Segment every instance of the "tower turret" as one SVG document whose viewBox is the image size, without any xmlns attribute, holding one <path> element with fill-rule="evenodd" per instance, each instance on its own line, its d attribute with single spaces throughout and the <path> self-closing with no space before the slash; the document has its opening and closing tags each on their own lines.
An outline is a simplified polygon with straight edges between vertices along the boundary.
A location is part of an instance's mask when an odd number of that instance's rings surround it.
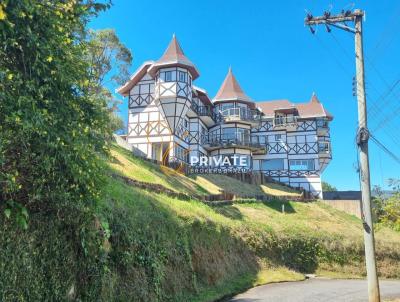
<svg viewBox="0 0 400 302">
<path fill-rule="evenodd" d="M 199 76 L 199 72 L 193 63 L 186 57 L 174 34 L 172 40 L 161 58 L 157 61 L 149 68 L 148 73 L 155 78 L 155 102 L 159 108 L 161 113 L 167 122 L 170 129 L 173 134 L 179 126 L 187 112 L 191 104 L 192 98 L 192 81 Z"/>
</svg>

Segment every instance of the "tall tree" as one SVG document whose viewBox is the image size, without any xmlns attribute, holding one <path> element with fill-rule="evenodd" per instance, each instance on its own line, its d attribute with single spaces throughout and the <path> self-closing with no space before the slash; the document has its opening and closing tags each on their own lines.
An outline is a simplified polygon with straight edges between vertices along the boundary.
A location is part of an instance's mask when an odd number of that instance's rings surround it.
<svg viewBox="0 0 400 302">
<path fill-rule="evenodd" d="M 0 174 L 0 208 L 7 217 L 13 216 L 26 227 L 27 209 L 38 210 L 51 207 L 58 203 L 69 202 L 75 204 L 94 202 L 99 195 L 101 183 L 101 164 L 98 156 L 108 150 L 104 139 L 108 134 L 109 117 L 105 100 L 91 93 L 91 83 L 97 81 L 97 75 L 92 73 L 86 57 L 89 47 L 85 34 L 88 21 L 100 11 L 108 7 L 109 3 L 99 3 L 94 0 L 54 0 L 50 1 L 34 0 L 4 0 L 0 5 Z"/>
<path fill-rule="evenodd" d="M 117 113 L 120 102 L 113 94 L 108 87 L 113 87 L 124 84 L 129 78 L 129 68 L 132 62 L 132 55 L 129 49 L 121 42 L 113 29 L 103 29 L 101 30 L 90 30 L 88 36 L 88 58 L 90 66 L 90 73 L 95 81 L 92 86 L 93 90 L 92 92 L 105 99 L 108 104 L 110 119 L 110 127 L 113 132 L 123 128 L 123 122 Z"/>
</svg>

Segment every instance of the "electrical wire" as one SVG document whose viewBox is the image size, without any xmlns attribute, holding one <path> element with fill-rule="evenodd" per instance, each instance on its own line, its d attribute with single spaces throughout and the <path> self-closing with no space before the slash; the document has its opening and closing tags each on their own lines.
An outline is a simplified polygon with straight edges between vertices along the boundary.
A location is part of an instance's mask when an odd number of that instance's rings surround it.
<svg viewBox="0 0 400 302">
<path fill-rule="evenodd" d="M 376 67 L 368 57 L 364 55 L 367 61 L 385 84 L 389 88 L 384 94 L 380 94 L 377 88 L 371 82 L 371 86 L 380 96 L 377 100 L 373 102 L 369 102 L 368 111 L 370 119 L 375 120 L 379 123 L 381 129 L 388 121 L 389 121 L 397 115 L 391 113 L 390 118 L 384 115 L 384 109 L 382 108 L 387 108 L 391 100 L 385 101 L 392 93 L 396 86 L 399 84 L 400 80 L 396 81 L 391 87 Z M 333 33 L 334 32 L 330 31 L 331 36 L 335 42 L 342 50 L 346 54 L 347 58 L 351 59 L 351 55 Z M 400 145 L 400 138 L 397 132 L 390 132 L 389 130 L 385 130 L 385 132 L 395 143 Z M 384 123 L 378 121 L 378 116 L 383 116 Z M 389 112 L 399 112 L 400 108 L 396 109 Z M 357 88 L 357 94 L 359 91 Z M 386 106 L 382 106 L 383 103 Z M 341 68 L 344 69 L 344 67 Z"/>
<path fill-rule="evenodd" d="M 392 152 L 382 143 L 374 136 L 371 134 L 370 133 L 370 137 L 375 144 L 379 147 L 387 154 L 398 163 L 400 164 L 400 158 L 397 156 Z"/>
</svg>

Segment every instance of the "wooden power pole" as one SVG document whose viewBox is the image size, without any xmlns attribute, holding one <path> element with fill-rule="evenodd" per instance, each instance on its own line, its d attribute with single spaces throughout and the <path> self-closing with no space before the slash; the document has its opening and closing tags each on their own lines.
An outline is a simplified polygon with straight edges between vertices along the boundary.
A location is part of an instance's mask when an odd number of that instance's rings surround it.
<svg viewBox="0 0 400 302">
<path fill-rule="evenodd" d="M 366 96 L 365 92 L 364 69 L 362 31 L 362 20 L 365 12 L 358 10 L 352 11 L 342 11 L 342 13 L 337 15 L 332 15 L 326 11 L 323 16 L 315 17 L 308 13 L 304 23 L 309 26 L 313 35 L 315 32 L 312 26 L 324 24 L 329 32 L 331 31 L 330 26 L 336 27 L 351 32 L 355 34 L 356 77 L 356 87 L 358 106 L 358 122 L 357 143 L 359 150 L 359 165 L 360 181 L 362 197 L 363 220 L 365 249 L 366 265 L 367 273 L 369 302 L 380 302 L 380 296 L 376 265 L 374 233 L 372 220 L 371 199 L 370 177 L 368 153 L 368 146 L 369 132 L 367 126 Z M 346 22 L 354 22 L 354 28 L 349 27 Z"/>
</svg>

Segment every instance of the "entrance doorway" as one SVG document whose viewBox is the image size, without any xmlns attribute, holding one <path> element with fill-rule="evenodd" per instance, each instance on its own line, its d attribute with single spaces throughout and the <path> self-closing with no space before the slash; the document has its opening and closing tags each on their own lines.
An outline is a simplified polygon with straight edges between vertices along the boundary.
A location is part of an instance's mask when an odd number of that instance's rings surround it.
<svg viewBox="0 0 400 302">
<path fill-rule="evenodd" d="M 165 164 L 168 164 L 169 160 L 169 151 L 168 149 L 169 143 L 152 143 L 152 159 L 157 161 L 162 162 L 163 160 L 164 155 L 168 152 L 168 155 L 165 156 Z"/>
</svg>

